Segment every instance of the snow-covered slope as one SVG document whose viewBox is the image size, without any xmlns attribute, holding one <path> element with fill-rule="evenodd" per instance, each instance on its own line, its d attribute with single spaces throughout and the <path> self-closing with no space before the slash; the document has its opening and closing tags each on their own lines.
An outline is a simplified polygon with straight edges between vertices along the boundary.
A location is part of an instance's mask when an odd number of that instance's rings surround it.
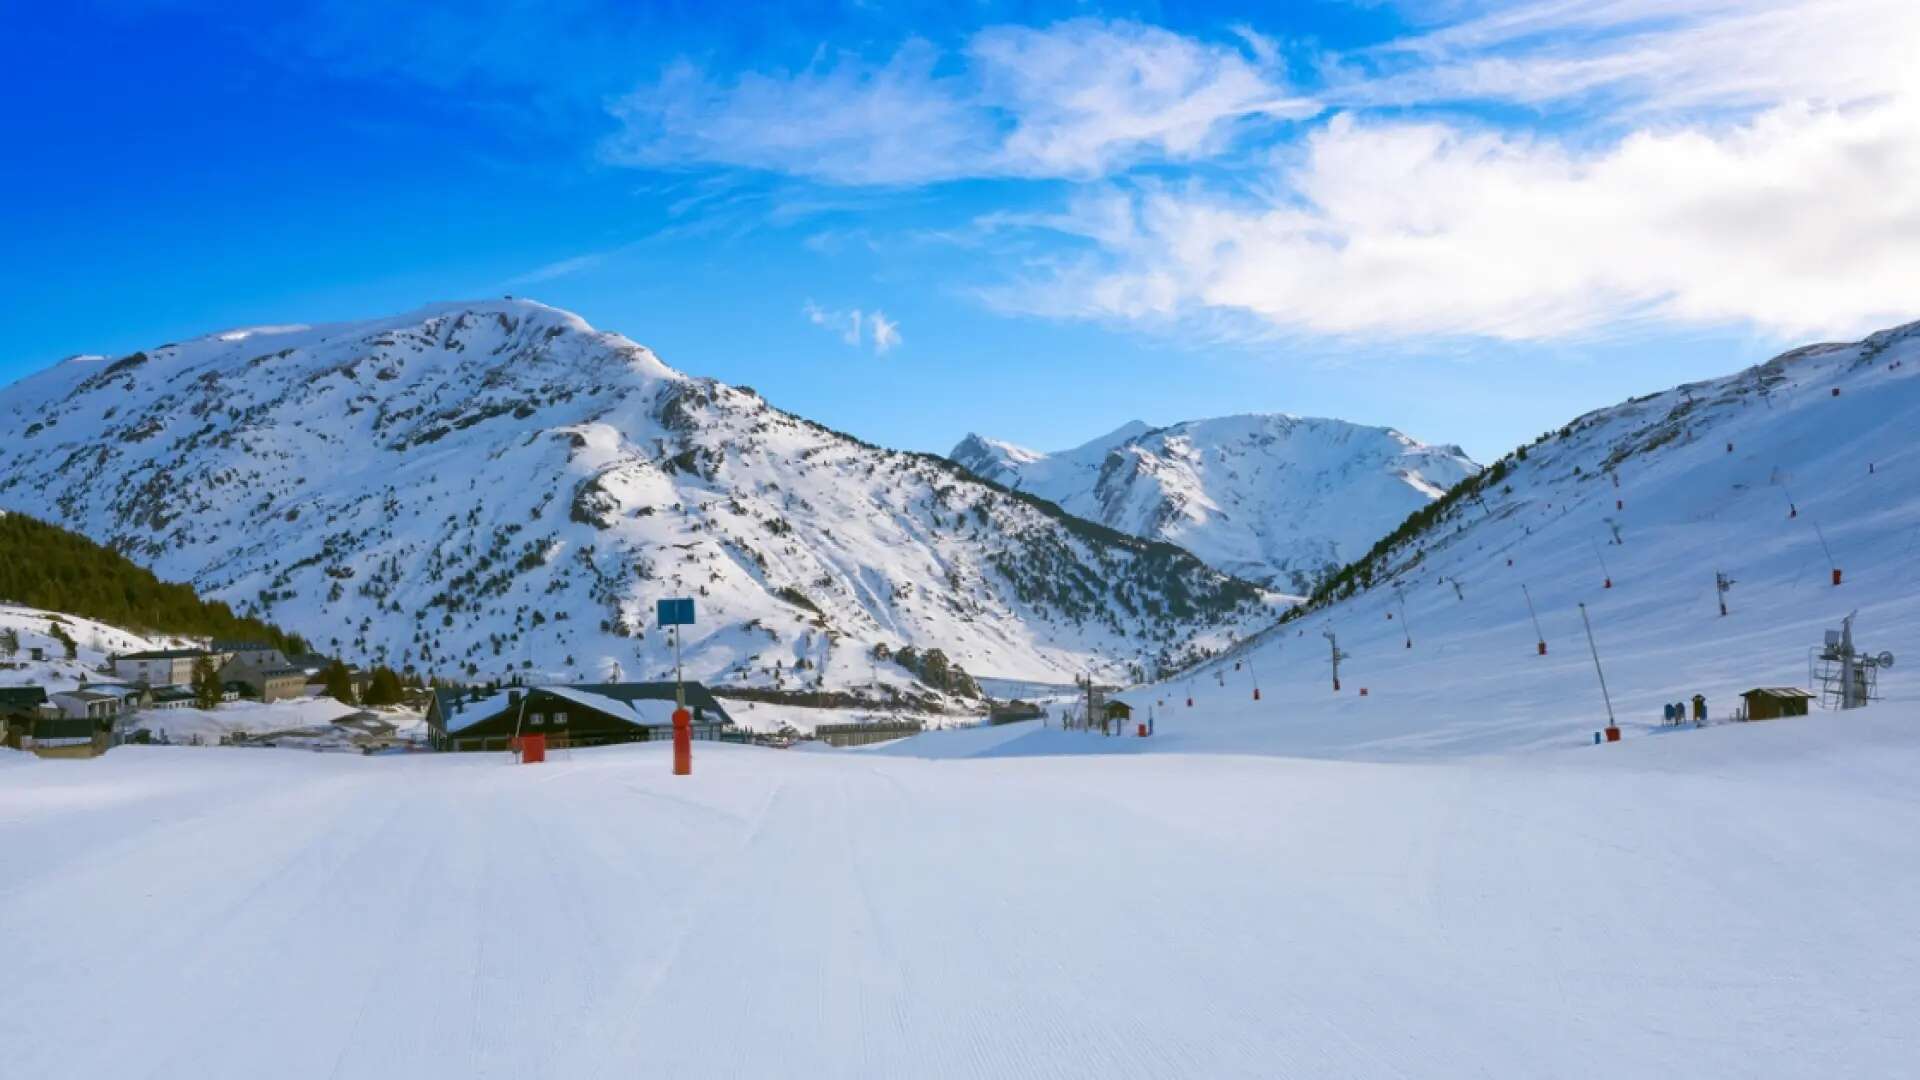
<svg viewBox="0 0 1920 1080">
<path fill-rule="evenodd" d="M 1120 674 L 1134 661 L 1214 647 L 1271 619 L 1270 598 L 1169 545 L 1141 542 L 983 483 L 941 458 L 882 450 L 773 408 L 751 391 L 677 373 L 637 344 L 536 302 L 448 303 L 380 321 L 225 332 L 116 359 L 76 357 L 1 391 L 0 502 L 78 530 L 207 595 L 301 628 L 319 648 L 443 675 L 491 676 L 512 669 L 586 678 L 654 677 L 670 669 L 672 649 L 652 624 L 656 598 L 694 594 L 701 618 L 684 645 L 691 673 L 730 684 L 846 686 L 911 679 L 899 666 L 869 659 L 873 646 L 935 648 L 970 673 L 1057 680 L 1089 668 Z"/>
<path fill-rule="evenodd" d="M 1394 429 L 1275 414 L 1234 416 L 1191 421 L 1155 429 L 1137 420 L 1077 448 L 1046 454 L 973 434 L 964 439 L 949 456 L 976 474 L 1056 502 L 1069 511 L 1130 534 L 1173 542 L 1226 572 L 1304 594 L 1322 574 L 1354 558 L 1407 515 L 1479 469 L 1458 447 L 1422 445 Z"/>
<path fill-rule="evenodd" d="M 3 970 L 41 1006 L 0 1009 L 8 1075 L 37 1080 L 271 1078 L 887 1077 L 948 1078 L 1338 1077 L 1344 1080 L 1484 1080 L 1489 1077 L 1902 1077 L 1914 1074 L 1913 1002 L 1920 991 L 1920 798 L 1914 711 L 1698 732 L 1678 739 L 1466 762 L 1376 764 L 1167 754 L 950 762 L 697 744 L 691 777 L 674 776 L 664 743 L 550 753 L 545 764 L 510 768 L 499 754 L 353 755 L 123 747 L 93 762 L 41 761 L 0 749 L 0 891 L 14 926 Z M 110 1023 L 72 1003 L 122 1000 Z"/>
<path fill-rule="evenodd" d="M 1543 745 L 1588 743 L 1607 715 L 1578 604 L 1586 604 L 1612 703 L 1629 740 L 1659 729 L 1664 704 L 1705 694 L 1711 717 L 1725 718 L 1747 689 L 1774 685 L 1813 689 L 1808 652 L 1852 610 L 1861 647 L 1895 653 L 1896 666 L 1882 675 L 1883 690 L 1912 698 L 1920 644 L 1920 322 L 1854 343 L 1801 348 L 1735 375 L 1667 390 L 1585 415 L 1489 468 L 1486 477 L 1404 524 L 1365 561 L 1343 572 L 1320 598 L 1232 655 L 1134 696 L 1157 713 L 1160 746 L 1374 757 L 1468 753 Z M 1346 653 L 1340 693 L 1331 688 L 1329 630 Z M 1719 615 L 1715 572 L 1733 578 L 1726 617 Z M 1524 584 L 1539 615 L 1539 635 L 1531 622 Z"/>
<path fill-rule="evenodd" d="M 39 685 L 50 691 L 70 689 L 82 682 L 113 679 L 106 669 L 110 658 L 121 653 L 188 645 L 187 638 L 140 635 L 112 625 L 74 615 L 0 602 L 0 685 Z M 70 642 L 73 656 L 67 656 Z"/>
</svg>

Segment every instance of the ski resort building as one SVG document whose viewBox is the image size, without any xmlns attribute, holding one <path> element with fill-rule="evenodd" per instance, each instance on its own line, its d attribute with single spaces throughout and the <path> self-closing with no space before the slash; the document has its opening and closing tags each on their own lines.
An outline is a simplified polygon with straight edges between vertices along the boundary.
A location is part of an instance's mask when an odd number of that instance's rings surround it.
<svg viewBox="0 0 1920 1080">
<path fill-rule="evenodd" d="M 1746 719 L 1755 721 L 1773 719 L 1790 716 L 1806 716 L 1813 696 L 1810 692 L 1794 687 L 1776 687 L 1772 688 L 1757 688 L 1744 692 L 1741 696 L 1745 704 Z"/>
<path fill-rule="evenodd" d="M 43 686 L 0 686 L 0 742 L 15 750 L 30 745 L 35 724 L 42 719 L 58 715 L 57 707 L 50 703 Z"/>
<path fill-rule="evenodd" d="M 923 722 L 916 720 L 885 720 L 877 721 L 817 724 L 813 733 L 819 740 L 836 747 L 860 746 L 896 740 L 918 734 L 923 730 Z"/>
<path fill-rule="evenodd" d="M 294 666 L 277 648 L 269 644 L 257 642 L 224 640 L 216 639 L 212 644 L 211 652 L 224 659 L 228 663 L 243 663 L 252 667 L 267 668 Z"/>
<path fill-rule="evenodd" d="M 429 702 L 426 717 L 431 745 L 440 750 L 506 750 L 516 733 L 545 735 L 548 747 L 589 746 L 670 738 L 676 686 L 671 682 L 628 683 L 489 687 L 438 690 Z M 695 739 L 713 739 L 733 721 L 703 684 L 687 682 L 684 687 Z"/>
<path fill-rule="evenodd" d="M 168 649 L 127 653 L 113 659 L 114 673 L 126 680 L 154 687 L 185 685 L 191 683 L 194 664 L 201 658 L 213 655 L 203 649 Z"/>
<path fill-rule="evenodd" d="M 113 720 L 120 714 L 124 702 L 121 694 L 103 690 L 78 689 L 60 692 L 49 695 L 50 702 L 59 708 L 61 716 L 71 719 L 96 721 L 110 726 Z"/>
<path fill-rule="evenodd" d="M 223 683 L 239 683 L 245 686 L 249 694 L 264 703 L 303 696 L 309 676 L 307 668 L 291 665 L 278 650 L 264 647 L 251 647 L 246 651 L 239 652 L 220 669 L 219 676 Z"/>
</svg>

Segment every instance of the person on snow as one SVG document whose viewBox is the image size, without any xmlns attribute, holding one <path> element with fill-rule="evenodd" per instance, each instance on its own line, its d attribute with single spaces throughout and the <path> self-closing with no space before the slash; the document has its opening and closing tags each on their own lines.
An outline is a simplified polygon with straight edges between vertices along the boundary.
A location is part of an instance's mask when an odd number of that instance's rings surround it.
<svg viewBox="0 0 1920 1080">
<path fill-rule="evenodd" d="M 1703 695 L 1697 694 L 1693 696 L 1694 718 L 1696 726 L 1703 725 L 1707 717 L 1707 709 L 1706 700 Z"/>
</svg>

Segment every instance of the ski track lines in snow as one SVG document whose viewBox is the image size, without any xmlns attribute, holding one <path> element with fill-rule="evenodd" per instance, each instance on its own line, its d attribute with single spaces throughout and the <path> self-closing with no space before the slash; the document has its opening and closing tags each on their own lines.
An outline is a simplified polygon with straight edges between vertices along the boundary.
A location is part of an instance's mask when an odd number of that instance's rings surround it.
<svg viewBox="0 0 1920 1080">
<path fill-rule="evenodd" d="M 39 1005 L 0 1012 L 9 1075 L 209 1077 L 772 1075 L 1305 1076 L 1904 1075 L 1920 1063 L 1912 1022 L 1919 960 L 1915 708 L 1880 706 L 1866 713 L 1677 733 L 1611 747 L 1448 762 L 1375 763 L 1158 753 L 951 760 L 870 753 L 800 754 L 701 744 L 692 780 L 670 777 L 663 746 L 579 751 L 520 768 L 495 755 L 377 758 L 181 748 L 123 748 L 95 762 L 36 762 L 7 770 L 0 786 L 0 902 L 10 914 L 9 981 Z M 1020 741 L 1096 738 L 1026 731 Z"/>
</svg>

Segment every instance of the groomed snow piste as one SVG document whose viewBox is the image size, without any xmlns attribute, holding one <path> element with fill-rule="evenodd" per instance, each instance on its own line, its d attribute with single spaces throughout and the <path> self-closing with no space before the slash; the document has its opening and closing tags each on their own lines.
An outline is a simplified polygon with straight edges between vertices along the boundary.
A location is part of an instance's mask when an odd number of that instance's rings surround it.
<svg viewBox="0 0 1920 1080">
<path fill-rule="evenodd" d="M 1023 756 L 959 760 L 849 752 L 806 754 L 699 743 L 692 778 L 672 778 L 664 744 L 561 753 L 537 767 L 479 754 L 373 758 L 240 749 L 122 748 L 92 763 L 0 757 L 0 890 L 15 931 L 4 951 L 9 984 L 30 991 L 0 1017 L 9 1075 L 28 1077 L 1141 1076 L 1900 1076 L 1920 1065 L 1911 1005 L 1920 991 L 1918 709 L 1909 701 L 1854 713 L 1648 736 L 1612 746 L 1424 763 L 1366 763 L 1194 754 Z M 1098 739 L 1018 728 L 925 736 L 926 751 L 991 737 L 1075 749 Z"/>
</svg>

